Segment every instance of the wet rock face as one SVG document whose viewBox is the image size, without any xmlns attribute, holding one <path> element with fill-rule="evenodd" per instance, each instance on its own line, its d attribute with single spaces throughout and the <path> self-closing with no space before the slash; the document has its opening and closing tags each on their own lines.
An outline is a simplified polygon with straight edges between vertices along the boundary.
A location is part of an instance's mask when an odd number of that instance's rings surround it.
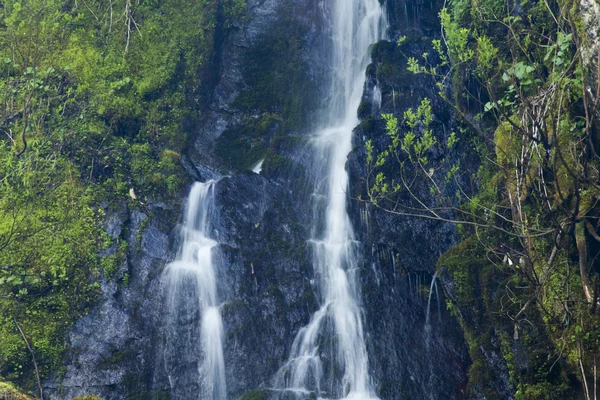
<svg viewBox="0 0 600 400">
<path fill-rule="evenodd" d="M 238 398 L 244 391 L 270 384 L 270 380 L 287 356 L 296 331 L 308 321 L 316 306 L 316 300 L 310 282 L 312 271 L 309 248 L 306 243 L 308 188 L 302 180 L 302 168 L 295 167 L 288 156 L 273 156 L 261 176 L 246 171 L 221 180 L 215 189 L 218 219 L 215 223 L 215 237 L 221 243 L 214 251 L 218 266 L 219 292 L 226 338 L 225 356 L 229 398 Z M 179 226 L 183 209 L 177 205 L 151 204 L 131 210 L 124 205 L 108 211 L 106 231 L 113 241 L 127 242 L 127 249 L 121 264 L 112 277 L 102 277 L 102 299 L 96 308 L 75 324 L 68 336 L 65 369 L 45 384 L 50 399 L 63 399 L 92 393 L 106 399 L 196 398 L 198 393 L 196 343 L 181 341 L 190 348 L 178 362 L 177 390 L 171 391 L 174 377 L 166 375 L 164 364 L 165 340 L 164 333 L 165 291 L 163 273 L 165 265 L 174 258 L 180 243 Z M 216 140 L 227 127 L 272 110 L 248 109 L 234 103 L 240 93 L 252 91 L 254 82 L 247 83 L 248 72 L 243 64 L 270 38 L 276 36 L 273 27 L 288 28 L 293 24 L 295 33 L 299 33 L 296 55 L 303 63 L 301 73 L 314 80 L 324 66 L 317 62 L 318 57 L 310 48 L 319 46 L 320 14 L 317 1 L 248 1 L 248 17 L 216 44 L 219 56 L 214 66 L 219 70 L 212 101 L 205 113 L 205 124 L 193 135 L 197 138 L 184 161 L 192 181 L 221 177 L 228 170 L 214 150 Z M 182 316 L 192 337 L 198 324 L 198 310 L 190 309 Z M 280 153 L 293 151 L 280 140 L 278 146 Z M 102 255 L 116 254 L 120 248 L 115 244 Z M 265 143 L 273 139 L 267 131 Z M 297 158 L 303 158 L 302 152 L 293 154 Z"/>
<path fill-rule="evenodd" d="M 326 29 L 327 23 L 323 17 L 321 0 L 249 0 L 247 17 L 222 35 L 215 44 L 218 57 L 213 67 L 218 71 L 218 77 L 208 109 L 204 110 L 204 122 L 194 136 L 193 144 L 188 151 L 190 173 L 198 179 L 204 180 L 245 169 L 265 156 L 268 150 L 274 148 L 273 138 L 283 132 L 285 136 L 305 132 L 307 119 L 305 114 L 316 107 L 305 103 L 321 97 L 314 92 L 327 67 L 322 56 L 327 53 Z"/>
<path fill-rule="evenodd" d="M 597 66 L 599 61 L 597 60 L 600 44 L 600 30 L 599 26 L 600 22 L 600 4 L 594 0 L 580 0 L 580 6 L 581 16 L 586 27 L 586 32 L 588 36 L 589 43 L 586 49 L 583 50 L 584 61 L 591 66 L 591 71 L 597 71 L 593 66 Z"/>
<path fill-rule="evenodd" d="M 165 208 L 164 204 L 152 204 L 147 206 L 147 212 L 153 214 L 153 219 L 141 211 L 131 211 L 125 207 L 109 210 L 105 229 L 114 244 L 101 255 L 110 255 L 119 252 L 118 242 L 129 244 L 118 268 L 111 277 L 101 277 L 102 298 L 97 307 L 76 323 L 67 336 L 67 351 L 64 370 L 59 372 L 60 376 L 46 383 L 46 392 L 50 399 L 62 399 L 93 393 L 104 399 L 148 398 L 151 389 L 157 334 L 156 328 L 161 317 L 161 282 L 158 278 L 165 264 L 170 258 L 172 221 L 176 220 L 176 213 Z"/>
<path fill-rule="evenodd" d="M 302 208 L 300 198 L 281 185 L 277 185 L 262 176 L 249 173 L 225 180 L 218 186 L 217 199 L 223 230 L 219 251 L 224 299 L 225 303 L 222 310 L 226 334 L 225 356 L 229 391 L 235 399 L 244 392 L 262 385 L 269 386 L 271 379 L 286 359 L 295 334 L 309 319 L 316 306 L 316 298 L 310 282 L 312 272 L 310 248 L 306 242 L 307 227 L 298 222 L 307 220 L 306 210 Z"/>
<path fill-rule="evenodd" d="M 328 68 L 327 22 L 319 0 L 248 0 L 248 18 L 219 39 L 215 67 L 218 71 L 213 94 L 184 161 L 192 181 L 223 177 L 215 186 L 215 214 L 213 238 L 220 244 L 213 249 L 225 336 L 224 345 L 228 398 L 236 399 L 250 390 L 271 388 L 273 376 L 286 360 L 297 331 L 306 324 L 319 305 L 313 284 L 312 251 L 307 241 L 311 237 L 313 177 L 311 151 L 307 139 L 317 104 L 308 100 L 325 99 L 323 80 Z M 69 335 L 65 377 L 46 383 L 53 400 L 91 393 L 106 399 L 189 399 L 198 397 L 198 345 L 183 336 L 195 336 L 199 318 L 198 309 L 182 310 L 180 323 L 187 327 L 177 345 L 180 359 L 168 361 L 178 376 L 169 376 L 165 368 L 165 332 L 164 266 L 174 258 L 180 243 L 178 222 L 182 222 L 182 207 L 156 204 L 137 212 L 122 208 L 110 214 L 107 233 L 128 243 L 125 261 L 112 278 L 103 281 L 103 299 L 97 308 L 75 325 Z M 430 327 L 425 326 L 430 284 L 438 255 L 456 242 L 452 226 L 433 221 L 396 217 L 350 200 L 349 210 L 362 255 L 360 267 L 366 335 L 374 386 L 382 399 L 425 398 L 444 399 L 463 398 L 468 357 L 459 327 L 445 311 L 442 290 L 430 300 Z M 372 138 L 379 147 L 384 146 L 386 137 L 380 112 L 401 114 L 408 107 L 416 107 L 424 94 L 433 99 L 435 87 L 424 78 L 407 75 L 405 64 L 394 43 L 382 43 L 374 47 L 374 63 L 368 72 L 361 126 L 355 131 L 355 148 L 348 161 L 352 197 L 364 193 L 364 140 Z M 392 39 L 410 32 L 413 37 L 433 36 L 438 31 L 436 6 L 429 2 L 390 0 L 388 4 Z M 451 129 L 453 123 L 446 105 L 433 103 L 438 123 Z M 420 56 L 427 45 L 414 39 L 404 51 Z M 258 158 L 266 158 L 261 175 L 243 170 Z M 223 155 L 232 148 L 222 137 L 230 137 L 246 151 L 227 157 Z M 286 57 L 257 59 L 267 45 L 265 53 L 282 50 Z M 371 104 L 376 85 L 381 92 L 381 106 Z M 177 390 L 171 390 L 175 377 Z"/>
<path fill-rule="evenodd" d="M 350 210 L 355 229 L 363 248 L 362 287 L 371 369 L 380 397 L 387 399 L 415 398 L 450 399 L 466 398 L 466 372 L 470 362 L 460 326 L 446 310 L 444 295 L 441 284 L 430 286 L 438 256 L 456 243 L 454 225 L 433 220 L 391 214 L 359 201 L 351 201 Z M 389 144 L 381 114 L 393 114 L 402 122 L 404 111 L 410 108 L 416 109 L 424 97 L 432 101 L 434 134 L 441 135 L 457 128 L 449 106 L 439 100 L 434 82 L 424 75 L 414 75 L 406 70 L 408 57 L 420 58 L 425 51 L 432 54 L 431 39 L 437 36 L 436 4 L 427 4 L 392 2 L 388 4 L 391 23 L 390 42 L 383 41 L 372 47 L 373 64 L 368 67 L 363 102 L 359 110 L 362 121 L 355 131 L 354 150 L 349 157 L 348 167 L 351 179 L 351 193 L 353 198 L 366 198 L 366 159 L 365 142 L 370 139 L 377 151 L 385 150 Z M 416 187 L 416 194 L 427 203 L 434 202 L 426 187 Z M 401 36 L 408 36 L 405 44 L 399 48 L 394 41 Z M 434 157 L 444 157 L 444 149 L 434 149 Z M 411 205 L 410 196 L 400 196 L 398 200 Z M 386 172 L 390 177 L 397 173 L 391 165 Z M 428 303 L 430 316 L 427 323 Z"/>
</svg>

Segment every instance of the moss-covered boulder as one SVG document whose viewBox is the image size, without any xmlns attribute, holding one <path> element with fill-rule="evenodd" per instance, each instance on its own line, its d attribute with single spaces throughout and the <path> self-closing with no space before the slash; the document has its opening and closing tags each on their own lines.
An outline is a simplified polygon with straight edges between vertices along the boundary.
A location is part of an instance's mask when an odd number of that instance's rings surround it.
<svg viewBox="0 0 600 400">
<path fill-rule="evenodd" d="M 35 398 L 31 396 L 26 394 L 11 383 L 5 381 L 0 378 L 0 399 L 7 400 L 35 400 Z"/>
</svg>

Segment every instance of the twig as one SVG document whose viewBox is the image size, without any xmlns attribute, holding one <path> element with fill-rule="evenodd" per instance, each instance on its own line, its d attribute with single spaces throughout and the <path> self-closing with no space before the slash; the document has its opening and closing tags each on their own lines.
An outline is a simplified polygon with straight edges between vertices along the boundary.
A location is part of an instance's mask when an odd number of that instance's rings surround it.
<svg viewBox="0 0 600 400">
<path fill-rule="evenodd" d="M 26 346 L 31 354 L 35 369 L 37 381 L 37 383 L 40 395 L 40 399 L 44 399 L 43 391 L 43 387 L 41 383 L 40 375 L 38 365 L 35 356 L 34 352 L 27 339 L 21 327 L 14 316 L 13 315 L 13 319 L 26 345 Z"/>
</svg>

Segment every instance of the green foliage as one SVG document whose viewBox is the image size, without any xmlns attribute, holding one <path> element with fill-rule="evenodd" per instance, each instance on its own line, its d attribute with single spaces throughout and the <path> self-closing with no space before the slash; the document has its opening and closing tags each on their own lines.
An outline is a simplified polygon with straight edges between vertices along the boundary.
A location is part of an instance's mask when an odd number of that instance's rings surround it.
<svg viewBox="0 0 600 400">
<path fill-rule="evenodd" d="M 451 62 L 456 65 L 470 61 L 474 56 L 474 50 L 468 46 L 470 35 L 470 31 L 468 28 L 460 27 L 458 23 L 452 20 L 452 16 L 447 9 L 443 9 L 440 13 L 440 21 L 446 37 L 446 43 L 448 47 L 448 52 Z"/>
<path fill-rule="evenodd" d="M 224 27 L 229 28 L 237 21 L 243 20 L 243 16 L 244 17 L 247 10 L 247 5 L 246 0 L 224 0 L 221 4 L 222 8 L 222 12 L 224 21 Z"/>
<path fill-rule="evenodd" d="M 0 221 L 0 375 L 32 389 L 35 379 L 31 357 L 17 328 L 18 322 L 32 347 L 44 378 L 59 367 L 65 346 L 64 333 L 75 320 L 84 315 L 98 296 L 100 275 L 110 280 L 124 260 L 128 244 L 117 239 L 115 253 L 101 259 L 97 254 L 113 245 L 101 228 L 105 215 L 101 205 L 128 201 L 131 188 L 138 198 L 128 204 L 141 207 L 147 198 L 176 202 L 186 179 L 179 157 L 187 141 L 185 126 L 192 126 L 198 119 L 205 83 L 201 79 L 203 69 L 212 57 L 214 33 L 220 14 L 222 27 L 234 20 L 242 20 L 246 10 L 246 1 L 178 0 L 133 2 L 124 0 L 79 3 L 60 0 L 20 2 L 10 0 L 3 3 L 0 9 L 2 27 L 0 37 Z M 122 284 L 127 285 L 129 276 L 125 273 Z"/>
<path fill-rule="evenodd" d="M 101 242 L 99 225 L 103 214 L 93 208 L 94 192 L 81 186 L 76 166 L 53 151 L 51 143 L 47 140 L 39 142 L 31 140 L 27 158 L 17 158 L 8 143 L 3 143 L 0 149 L 0 174 L 3 178 L 0 203 L 0 263 L 3 267 L 0 271 L 0 335 L 4 339 L 0 345 L 0 375 L 26 383 L 29 388 L 33 382 L 30 359 L 23 340 L 16 327 L 15 320 L 21 325 L 33 347 L 44 375 L 56 368 L 60 362 L 63 348 L 62 334 L 74 319 L 83 315 L 98 293 L 99 287 L 90 281 L 98 272 L 98 253 Z"/>
<path fill-rule="evenodd" d="M 24 393 L 9 382 L 4 381 L 0 378 L 0 398 L 11 400 L 32 400 L 34 398 Z"/>
<path fill-rule="evenodd" d="M 441 166 L 448 164 L 449 159 L 445 158 L 434 164 L 430 160 L 428 155 L 435 147 L 440 145 L 432 127 L 434 117 L 430 99 L 423 98 L 416 110 L 411 108 L 404 111 L 402 125 L 393 114 L 383 114 L 382 118 L 386 123 L 386 132 L 390 141 L 388 148 L 375 154 L 372 140 L 365 142 L 367 155 L 366 159 L 369 176 L 376 179 L 369 181 L 368 194 L 370 201 L 380 205 L 382 201 L 392 200 L 404 191 L 408 191 L 412 195 L 413 187 L 417 181 L 416 177 L 423 177 L 425 182 L 430 183 L 429 189 L 432 194 L 441 197 L 445 196 L 445 189 L 434 181 L 433 177 L 436 170 L 442 170 Z M 399 176 L 393 176 L 384 171 L 383 166 L 390 163 L 395 160 L 400 166 Z M 451 133 L 442 145 L 451 152 L 459 140 L 455 133 Z M 447 184 L 458 172 L 458 163 L 450 166 L 445 178 Z"/>
<path fill-rule="evenodd" d="M 472 362 L 468 375 L 469 379 L 468 388 L 473 395 L 482 394 L 489 398 L 500 398 L 494 386 L 498 377 L 488 364 L 487 358 L 493 352 L 504 358 L 515 397 L 521 399 L 556 399 L 573 398 L 573 393 L 569 387 L 569 379 L 562 365 L 554 362 L 557 358 L 549 357 L 548 349 L 550 345 L 548 334 L 544 328 L 541 315 L 533 310 L 528 313 L 528 324 L 515 327 L 509 319 L 505 318 L 505 307 L 512 307 L 503 292 L 505 286 L 516 287 L 525 284 L 523 280 L 512 275 L 507 267 L 497 263 L 492 254 L 487 253 L 483 246 L 493 235 L 486 235 L 478 238 L 472 236 L 442 255 L 438 261 L 438 269 L 455 284 L 449 308 L 459 320 L 466 337 Z M 528 297 L 522 288 L 513 290 L 512 295 L 523 301 Z"/>
<path fill-rule="evenodd" d="M 482 77 L 486 76 L 493 72 L 496 66 L 496 62 L 498 55 L 498 49 L 494 46 L 489 37 L 483 35 L 476 38 L 477 42 L 476 49 L 477 63 L 476 61 L 478 75 Z"/>
<path fill-rule="evenodd" d="M 181 186 L 172 175 L 181 172 L 179 165 L 164 165 L 163 150 L 180 152 L 186 140 L 182 127 L 183 117 L 194 118 L 199 102 L 201 67 L 210 57 L 215 4 L 206 1 L 152 2 L 135 5 L 131 21 L 107 20 L 101 5 L 91 6 L 86 9 L 71 9 L 60 2 L 36 2 L 41 9 L 26 11 L 41 20 L 39 24 L 44 25 L 46 17 L 51 16 L 56 26 L 47 32 L 23 32 L 38 35 L 33 50 L 28 43 L 13 41 L 6 48 L 22 46 L 9 52 L 6 58 L 13 61 L 7 67 L 37 63 L 31 69 L 37 76 L 26 87 L 20 103 L 30 102 L 41 107 L 39 114 L 50 109 L 53 113 L 55 125 L 42 127 L 60 141 L 86 175 L 107 183 L 107 189 L 124 196 L 132 183 L 140 194 L 153 196 L 174 195 Z M 23 81 L 18 75 L 22 69 L 7 69 L 7 83 L 12 86 Z M 154 163 L 166 167 L 166 177 L 153 176 L 160 172 L 138 167 Z M 19 36 L 27 26 L 15 23 L 14 32 L 9 30 L 4 40 Z M 7 126 L 15 133 L 20 130 L 24 117 Z M 130 4 L 124 1 L 112 3 L 114 13 Z M 124 150 L 131 145 L 148 145 L 146 149 L 135 149 L 126 155 Z M 18 103 L 5 114 L 19 111 Z M 152 180 L 160 182 L 156 187 L 146 184 Z M 16 15 L 13 11 L 12 19 L 27 18 Z M 48 42 L 43 48 L 37 42 Z M 15 97 L 9 91 L 4 97 Z M 181 14 L 181 6 L 189 12 Z M 150 173 L 151 177 L 141 176 Z"/>
<path fill-rule="evenodd" d="M 452 106 L 461 125 L 459 131 L 446 137 L 446 148 L 472 146 L 483 164 L 471 178 L 461 181 L 459 163 L 448 163 L 447 155 L 435 160 L 426 152 L 443 136 L 430 127 L 425 117 L 427 106 L 421 103 L 422 112 L 407 109 L 401 125 L 393 115 L 385 115 L 390 146 L 377 152 L 372 142 L 367 143 L 368 188 L 371 202 L 393 213 L 454 221 L 465 241 L 440 259 L 440 265 L 455 284 L 453 309 L 463 325 L 473 363 L 469 375 L 469 388 L 475 395 L 494 398 L 494 388 L 484 382 L 495 379 L 482 352 L 493 350 L 504 357 L 516 399 L 573 398 L 575 391 L 585 392 L 585 381 L 591 378 L 600 349 L 597 339 L 597 296 L 600 278 L 598 227 L 600 186 L 597 127 L 599 123 L 596 67 L 585 63 L 587 33 L 579 15 L 578 1 L 520 1 L 517 7 L 502 0 L 450 0 L 439 14 L 444 36 L 431 42 L 435 53 L 407 59 L 407 71 L 435 79 L 440 98 Z M 427 182 L 433 198 L 426 197 L 417 182 Z M 444 196 L 449 183 L 457 187 L 455 196 Z M 400 38 L 397 46 L 405 46 L 407 38 Z M 494 326 L 490 332 L 481 326 Z"/>
</svg>

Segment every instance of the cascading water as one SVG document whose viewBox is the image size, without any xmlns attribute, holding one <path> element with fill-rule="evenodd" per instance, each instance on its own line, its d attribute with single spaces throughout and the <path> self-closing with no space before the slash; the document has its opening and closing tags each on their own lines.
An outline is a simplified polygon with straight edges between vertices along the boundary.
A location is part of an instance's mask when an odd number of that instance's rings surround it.
<svg viewBox="0 0 600 400">
<path fill-rule="evenodd" d="M 381 107 L 382 101 L 382 93 L 380 88 L 376 85 L 373 89 L 372 98 L 372 110 L 374 113 L 379 111 Z"/>
<path fill-rule="evenodd" d="M 346 208 L 348 180 L 345 164 L 352 145 L 352 132 L 358 123 L 357 110 L 361 100 L 365 78 L 365 70 L 370 60 L 368 47 L 382 38 L 385 30 L 385 16 L 378 0 L 334 0 L 333 5 L 333 77 L 329 103 L 323 118 L 324 122 L 314 141 L 317 167 L 327 176 L 316 184 L 315 198 L 325 199 L 326 209 L 321 213 L 318 209 L 313 231 L 314 267 L 320 298 L 321 307 L 313 316 L 309 324 L 300 330 L 294 341 L 288 362 L 279 370 L 275 386 L 282 391 L 284 397 L 291 395 L 300 398 L 316 395 L 320 398 L 375 399 L 368 370 L 368 358 L 364 336 L 357 269 L 356 244 L 350 220 Z"/>
<path fill-rule="evenodd" d="M 221 317 L 218 305 L 216 281 L 212 250 L 218 243 L 210 237 L 211 214 L 213 206 L 214 181 L 203 183 L 195 183 L 189 194 L 185 224 L 182 232 L 183 242 L 177 259 L 166 267 L 167 283 L 167 301 L 169 325 L 166 351 L 171 353 L 165 356 L 168 362 L 166 366 L 173 393 L 181 393 L 174 397 L 191 398 L 190 390 L 197 399 L 225 400 L 226 396 L 225 371 L 222 342 L 223 338 L 223 330 Z M 177 371 L 169 371 L 169 360 L 173 360 L 172 364 L 176 364 L 190 356 L 198 371 L 197 382 L 181 382 Z M 191 387 L 184 390 L 178 387 L 184 385 Z M 178 347 L 183 354 L 177 354 Z M 193 329 L 185 329 L 191 324 Z M 189 324 L 190 319 L 196 323 Z"/>
<path fill-rule="evenodd" d="M 437 271 L 433 276 L 430 286 L 430 288 L 427 305 L 426 314 L 425 329 L 426 333 L 430 332 L 431 330 L 430 313 L 431 315 L 431 300 L 433 295 L 434 289 L 435 288 L 437 300 L 438 300 L 438 316 L 440 313 L 439 307 L 440 309 L 439 302 L 439 294 L 437 290 L 437 285 L 436 281 L 437 277 Z"/>
<path fill-rule="evenodd" d="M 438 318 L 441 326 L 441 309 L 437 281 L 438 279 L 436 271 L 433 276 L 431 281 L 427 305 L 426 316 L 423 336 L 425 343 L 425 348 L 429 371 L 429 375 L 427 381 L 426 386 L 429 390 L 429 399 L 435 399 L 435 387 L 436 377 L 434 371 L 434 360 L 431 356 L 432 342 L 434 339 L 434 332 L 432 331 L 431 316 L 431 302 L 434 291 L 436 296 L 438 308 Z"/>
</svg>

